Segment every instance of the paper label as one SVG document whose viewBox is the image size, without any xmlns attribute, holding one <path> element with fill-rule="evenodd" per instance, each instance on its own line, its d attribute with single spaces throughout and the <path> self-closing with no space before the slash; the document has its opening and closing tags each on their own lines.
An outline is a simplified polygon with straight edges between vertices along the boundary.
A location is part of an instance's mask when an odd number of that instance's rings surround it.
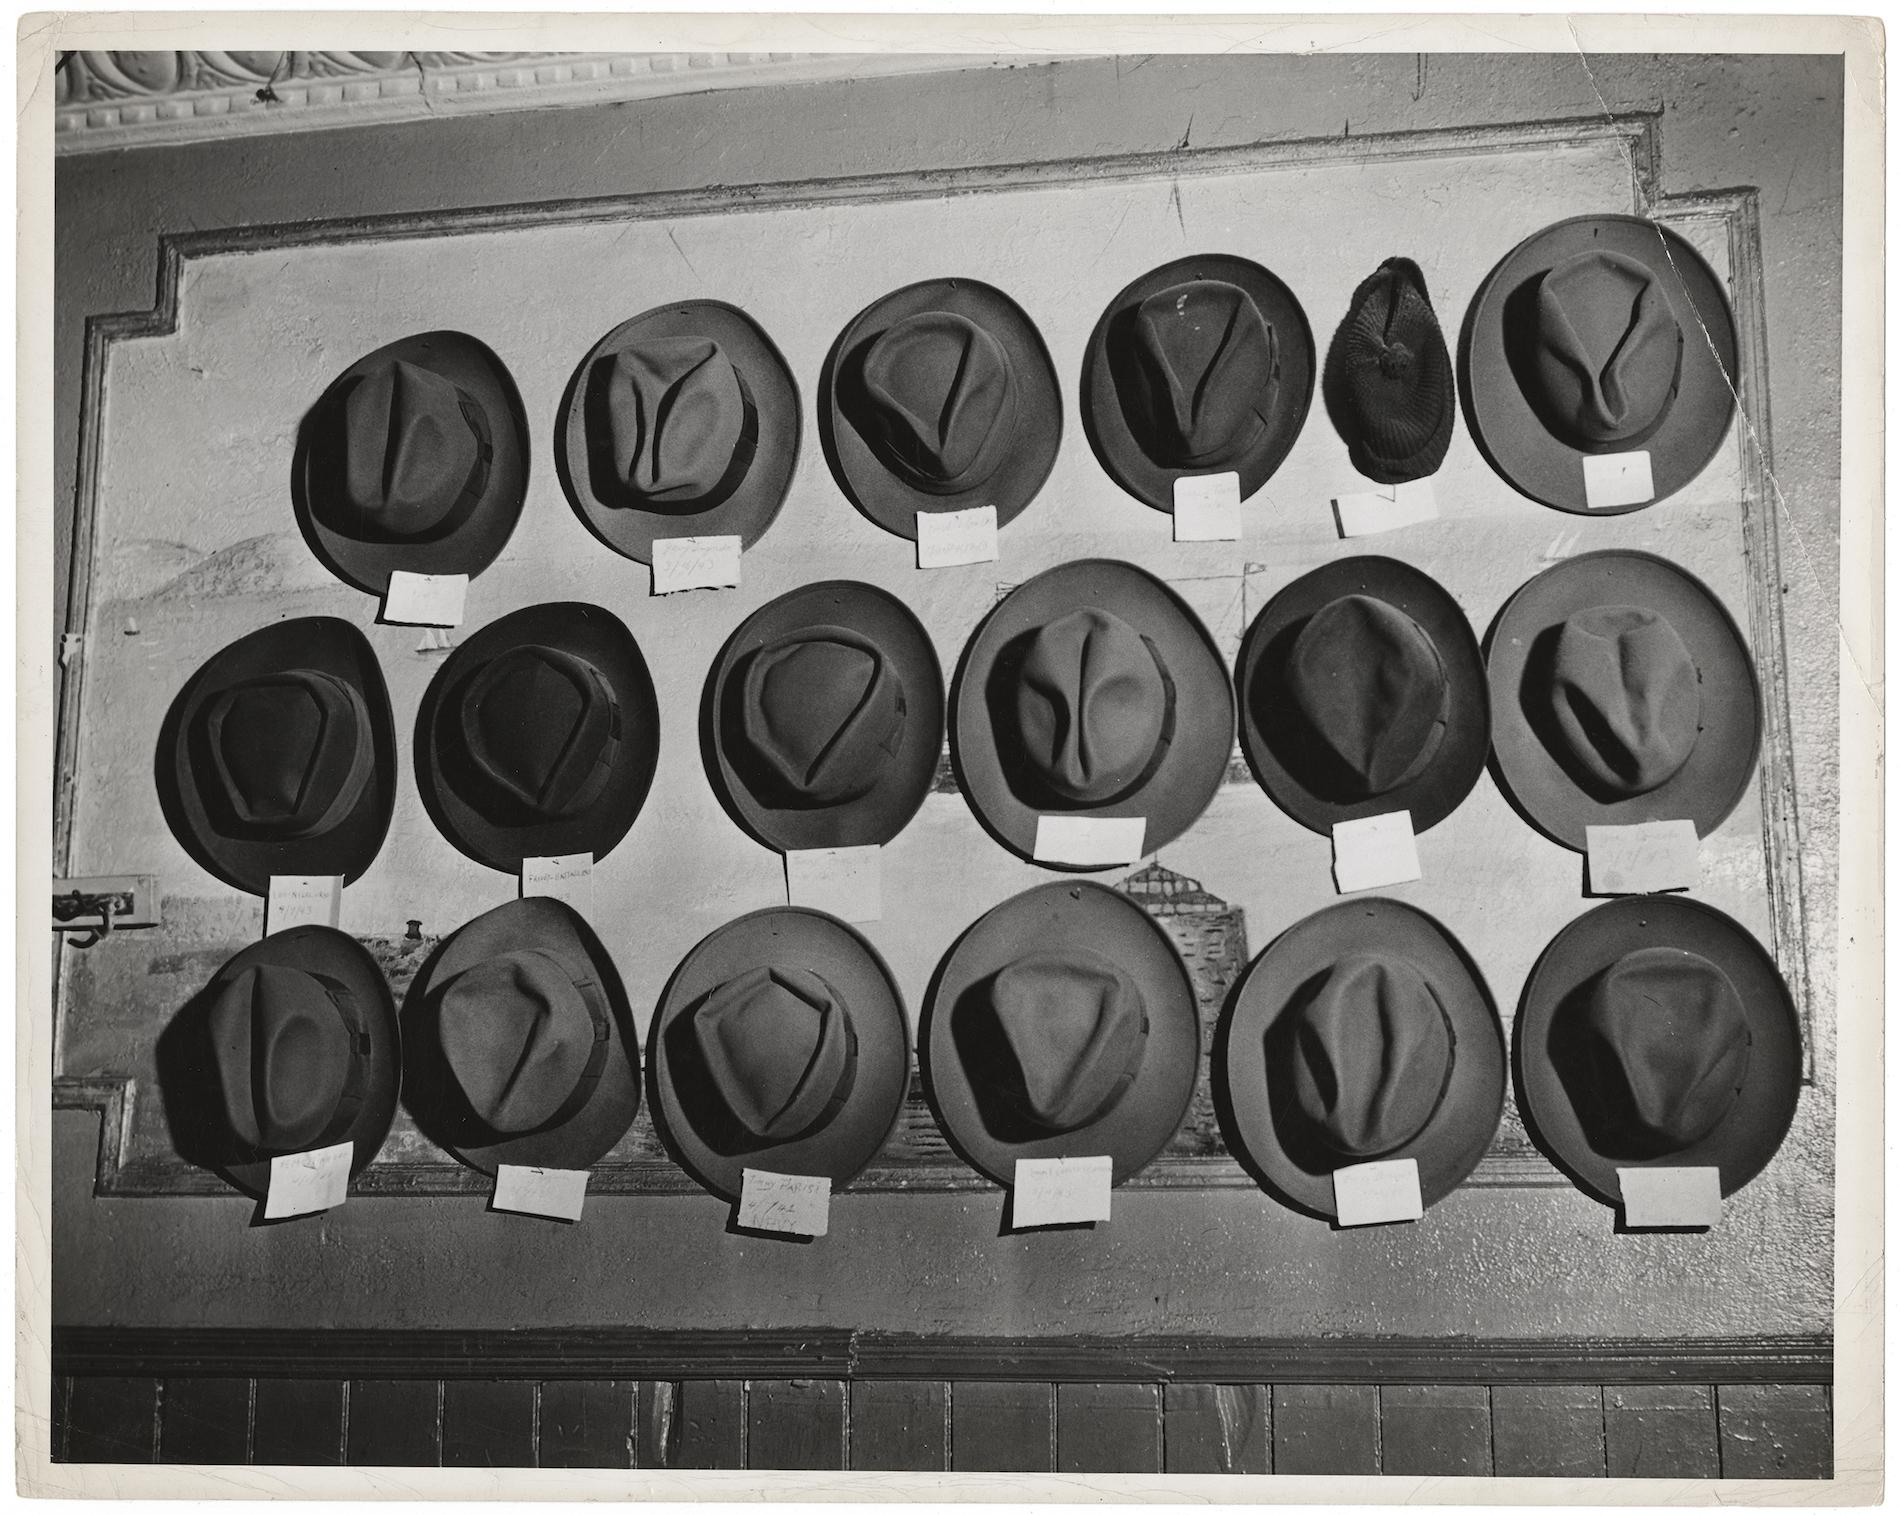
<svg viewBox="0 0 1900 1515">
<path fill-rule="evenodd" d="M 1682 819 L 1585 828 L 1590 890 L 1591 894 L 1642 894 L 1694 888 L 1699 882 L 1699 845 L 1693 821 Z"/>
<path fill-rule="evenodd" d="M 544 857 L 530 857 L 522 859 L 520 897 L 544 896 L 560 900 L 585 916 L 590 914 L 594 901 L 593 869 L 595 860 L 591 851 L 578 854 Z"/>
<path fill-rule="evenodd" d="M 696 589 L 736 587 L 741 583 L 742 538 L 732 535 L 696 537 L 656 538 L 652 545 L 652 594 L 656 596 Z"/>
<path fill-rule="evenodd" d="M 1594 510 L 1649 503 L 1654 497 L 1650 455 L 1646 450 L 1626 453 L 1582 456 L 1586 508 Z"/>
<path fill-rule="evenodd" d="M 1333 501 L 1339 532 L 1342 539 L 1379 533 L 1437 518 L 1438 512 L 1432 481 L 1428 478 L 1369 491 L 1338 496 Z"/>
<path fill-rule="evenodd" d="M 497 1169 L 491 1204 L 494 1209 L 577 1222 L 581 1215 L 589 1176 L 589 1171 L 500 1164 Z"/>
<path fill-rule="evenodd" d="M 274 876 L 270 876 L 266 909 L 266 935 L 296 926 L 315 925 L 337 928 L 340 916 L 340 897 L 343 885 L 342 876 Z"/>
<path fill-rule="evenodd" d="M 1041 815 L 1038 820 L 1033 856 L 1035 861 L 1090 866 L 1105 866 L 1138 861 L 1144 853 L 1146 817 L 1095 817 L 1064 815 Z"/>
<path fill-rule="evenodd" d="M 788 904 L 823 911 L 848 922 L 869 922 L 881 920 L 881 848 L 876 845 L 787 851 L 785 858 Z"/>
<path fill-rule="evenodd" d="M 1416 1160 L 1404 1159 L 1355 1164 L 1333 1171 L 1337 1225 L 1345 1227 L 1412 1221 L 1422 1218 L 1423 1208 Z"/>
<path fill-rule="evenodd" d="M 827 1235 L 829 1202 L 831 1194 L 830 1178 L 819 1176 L 790 1175 L 748 1168 L 742 1169 L 742 1185 L 736 1224 L 743 1228 L 817 1237 Z"/>
<path fill-rule="evenodd" d="M 1174 540 L 1178 542 L 1240 540 L 1241 529 L 1239 476 L 1235 471 L 1215 474 L 1179 477 L 1173 485 Z"/>
<path fill-rule="evenodd" d="M 1109 1155 L 1052 1159 L 1018 1159 L 1015 1164 L 1011 1224 L 1016 1228 L 1110 1220 L 1113 1162 Z"/>
<path fill-rule="evenodd" d="M 440 627 L 457 627 L 463 622 L 468 579 L 467 574 L 425 574 L 397 570 L 391 572 L 380 619 L 386 623 Z"/>
<path fill-rule="evenodd" d="M 323 1211 L 340 1205 L 345 1201 L 355 1145 L 348 1141 L 303 1153 L 276 1156 L 272 1159 L 264 1212 L 265 1220 Z"/>
<path fill-rule="evenodd" d="M 994 506 L 986 506 L 968 510 L 936 513 L 919 511 L 915 516 L 918 569 L 938 568 L 990 561 L 998 559 L 997 519 Z"/>
<path fill-rule="evenodd" d="M 1408 810 L 1336 823 L 1332 828 L 1335 882 L 1341 894 L 1421 879 L 1422 873 Z"/>
<path fill-rule="evenodd" d="M 1647 1167 L 1616 1169 L 1624 1203 L 1624 1225 L 1631 1228 L 1711 1227 L 1719 1222 L 1722 1202 L 1719 1167 Z"/>
</svg>

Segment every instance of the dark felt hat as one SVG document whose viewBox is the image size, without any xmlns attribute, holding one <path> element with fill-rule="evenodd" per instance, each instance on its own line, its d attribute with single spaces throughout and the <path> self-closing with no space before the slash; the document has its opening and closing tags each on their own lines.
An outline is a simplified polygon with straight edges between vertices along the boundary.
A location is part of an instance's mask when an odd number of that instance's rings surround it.
<svg viewBox="0 0 1900 1515">
<path fill-rule="evenodd" d="M 1527 983 L 1513 1040 L 1521 1106 L 1531 1133 L 1550 1157 L 1587 1191 L 1610 1205 L 1621 1202 L 1618 1167 L 1717 1167 L 1725 1197 L 1751 1181 L 1773 1157 L 1791 1124 L 1801 1081 L 1800 1029 L 1789 990 L 1768 953 L 1740 923 L 1708 905 L 1684 897 L 1648 896 L 1610 900 L 1572 921 L 1546 946 Z"/>
<path fill-rule="evenodd" d="M 630 1128 L 640 1097 L 639 1055 L 623 987 L 610 956 L 580 915 L 565 903 L 546 897 L 528 897 L 503 904 L 463 925 L 444 942 L 411 989 L 404 1027 L 410 1103 L 435 1137 L 469 1165 L 492 1174 L 500 1164 L 586 1169 L 606 1154 Z"/>
<path fill-rule="evenodd" d="M 1341 1167 L 1369 1161 L 1416 1160 L 1423 1203 L 1433 1205 L 1465 1180 L 1489 1147 L 1501 1118 L 1506 1082 L 1503 1032 L 1489 990 L 1456 940 L 1431 916 L 1395 900 L 1373 898 L 1340 902 L 1304 918 L 1271 943 L 1249 966 L 1223 1026 L 1217 1064 L 1236 1149 L 1274 1191 L 1298 1208 L 1329 1218 L 1337 1215 L 1332 1174 Z"/>
<path fill-rule="evenodd" d="M 911 612 L 889 593 L 866 583 L 837 580 L 805 586 L 782 595 L 748 617 L 725 645 L 709 676 L 707 698 L 712 722 L 708 775 L 738 819 L 767 845 L 784 850 L 885 844 L 914 817 L 935 777 L 944 737 L 945 698 L 942 674 L 929 635 Z"/>
<path fill-rule="evenodd" d="M 1157 510 L 1172 511 L 1175 480 L 1185 476 L 1235 471 L 1243 500 L 1259 489 L 1281 464 L 1299 434 L 1310 405 L 1316 370 L 1314 343 L 1305 315 L 1289 288 L 1268 270 L 1242 257 L 1208 254 L 1172 261 L 1134 280 L 1109 303 L 1091 334 L 1083 363 L 1081 408 L 1086 433 L 1102 467 L 1128 492 Z"/>
<path fill-rule="evenodd" d="M 1484 768 L 1491 739 L 1485 667 L 1473 629 L 1455 599 L 1431 576 L 1387 557 L 1364 555 L 1335 560 L 1295 580 L 1268 602 L 1244 637 L 1237 668 L 1242 747 L 1259 783 L 1283 810 L 1311 829 L 1325 833 L 1336 823 L 1397 810 L 1410 810 L 1414 832 L 1423 832 L 1452 812 L 1468 795 Z"/>
<path fill-rule="evenodd" d="M 1233 744 L 1233 694 L 1223 658 L 1194 612 L 1160 580 L 1130 563 L 1084 558 L 1047 570 L 1014 589 L 979 625 L 964 653 L 953 691 L 949 733 L 960 785 L 976 816 L 1006 847 L 1032 858 L 1039 817 L 1045 814 L 1146 818 L 1144 851 L 1153 852 L 1183 833 L 1204 811 L 1224 777 Z"/>
<path fill-rule="evenodd" d="M 351 883 L 367 869 L 382 845 L 391 818 L 395 785 L 395 741 L 389 697 L 375 654 L 359 629 L 334 617 L 286 620 L 249 634 L 219 651 L 193 675 L 168 709 L 156 748 L 155 778 L 162 809 L 174 835 L 195 861 L 233 888 L 265 895 L 271 875 L 338 875 Z"/>
<path fill-rule="evenodd" d="M 737 307 L 711 300 L 692 300 L 651 309 L 615 327 L 590 350 L 568 387 L 559 434 L 558 469 L 570 501 L 597 536 L 623 555 L 649 563 L 655 538 L 736 534 L 748 548 L 770 527 L 786 497 L 798 453 L 801 421 L 798 391 L 785 361 L 764 331 Z"/>
<path fill-rule="evenodd" d="M 1334 334 L 1325 365 L 1323 387 L 1327 408 L 1357 471 L 1381 484 L 1397 484 L 1434 474 L 1444 460 L 1453 432 L 1457 406 L 1453 364 L 1418 265 L 1407 258 L 1390 257 L 1355 289 L 1346 317 Z"/>
<path fill-rule="evenodd" d="M 297 517 L 314 551 L 342 578 L 371 594 L 384 594 L 391 571 L 477 575 L 497 557 L 514 529 L 525 498 L 529 453 L 527 420 L 515 383 L 500 359 L 484 344 L 463 332 L 435 330 L 395 341 L 356 361 L 326 390 L 306 419 L 293 479 Z"/>
<path fill-rule="evenodd" d="M 1058 881 L 1028 889 L 992 909 L 960 936 L 937 971 L 918 1040 L 929 1099 L 952 1144 L 972 1165 L 1000 1184 L 1011 1185 L 1016 1160 L 1110 1155 L 1116 1185 L 1126 1181 L 1160 1153 L 1183 1120 L 1200 1068 L 1200 1024 L 1196 994 L 1178 952 L 1164 931 L 1125 895 L 1088 881 Z"/>
<path fill-rule="evenodd" d="M 1635 505 L 1589 511 L 1581 460 L 1588 455 L 1647 450 L 1657 500 L 1667 498 L 1698 476 L 1721 445 L 1734 412 L 1739 371 L 1734 320 L 1721 279 L 1679 233 L 1642 217 L 1607 214 L 1569 218 L 1533 234 L 1506 256 L 1483 283 L 1467 318 L 1461 353 L 1461 378 L 1473 436 L 1497 472 L 1531 498 L 1567 511 L 1607 514 L 1645 508 Z"/>
<path fill-rule="evenodd" d="M 1003 292 L 973 279 L 939 278 L 911 285 L 883 296 L 857 315 L 840 334 L 826 362 L 820 416 L 829 460 L 840 488 L 869 518 L 893 533 L 915 539 L 915 515 L 995 507 L 999 528 L 1017 516 L 1034 498 L 1053 467 L 1061 436 L 1062 414 L 1057 376 L 1038 330 L 1020 307 Z"/>
<path fill-rule="evenodd" d="M 656 1118 L 676 1157 L 705 1187 L 729 1199 L 739 1196 L 744 1168 L 828 1178 L 838 1188 L 874 1158 L 895 1125 L 909 1083 L 910 1043 L 902 996 L 886 963 L 860 932 L 832 916 L 800 907 L 774 907 L 748 914 L 712 932 L 678 965 L 663 994 L 648 1037 Z"/>
<path fill-rule="evenodd" d="M 464 853 L 490 867 L 516 872 L 524 858 L 587 853 L 600 860 L 625 836 L 644 802 L 657 765 L 660 735 L 655 687 L 639 647 L 620 619 L 596 605 L 560 601 L 521 609 L 483 627 L 455 649 L 432 680 L 421 704 L 416 730 L 416 768 L 419 792 L 438 828 Z"/>
<path fill-rule="evenodd" d="M 1588 825 L 1622 825 L 1661 819 L 1691 819 L 1699 837 L 1713 832 L 1738 804 L 1753 774 L 1759 750 L 1762 715 L 1756 670 L 1741 630 L 1705 584 L 1661 557 L 1629 550 L 1583 554 L 1550 567 L 1521 587 L 1501 610 L 1488 638 L 1487 665 L 1492 698 L 1494 746 L 1502 779 L 1520 808 L 1540 829 L 1565 846 L 1583 850 Z"/>
</svg>

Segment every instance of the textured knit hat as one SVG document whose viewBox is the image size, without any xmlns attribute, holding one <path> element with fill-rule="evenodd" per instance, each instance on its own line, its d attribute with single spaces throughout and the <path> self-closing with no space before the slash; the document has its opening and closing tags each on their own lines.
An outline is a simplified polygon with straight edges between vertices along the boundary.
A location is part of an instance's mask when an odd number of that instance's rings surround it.
<svg viewBox="0 0 1900 1515">
<path fill-rule="evenodd" d="M 1336 331 L 1326 359 L 1324 395 L 1336 429 L 1347 443 L 1354 468 L 1381 484 L 1395 484 L 1429 476 L 1441 466 L 1451 439 L 1457 406 L 1452 361 L 1418 266 L 1408 258 L 1389 258 L 1355 289 L 1347 316 Z"/>
</svg>

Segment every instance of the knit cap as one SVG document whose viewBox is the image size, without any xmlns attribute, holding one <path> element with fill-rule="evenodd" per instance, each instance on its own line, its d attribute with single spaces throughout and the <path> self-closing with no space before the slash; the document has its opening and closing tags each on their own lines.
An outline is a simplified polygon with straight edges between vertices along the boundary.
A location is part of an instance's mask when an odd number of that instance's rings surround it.
<svg viewBox="0 0 1900 1515">
<path fill-rule="evenodd" d="M 1442 465 L 1453 430 L 1456 402 L 1452 363 L 1419 267 L 1409 259 L 1392 257 L 1356 288 L 1346 317 L 1332 339 L 1324 374 L 1324 392 L 1329 414 L 1348 447 L 1354 467 L 1377 483 L 1394 484 L 1427 477 Z"/>
</svg>

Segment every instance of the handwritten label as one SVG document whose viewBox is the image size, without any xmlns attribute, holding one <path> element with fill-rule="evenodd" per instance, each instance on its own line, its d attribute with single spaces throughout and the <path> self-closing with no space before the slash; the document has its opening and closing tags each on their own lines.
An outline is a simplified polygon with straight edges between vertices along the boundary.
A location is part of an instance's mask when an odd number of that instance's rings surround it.
<svg viewBox="0 0 1900 1515">
<path fill-rule="evenodd" d="M 590 914 L 594 901 L 594 856 L 590 851 L 577 854 L 545 857 L 528 857 L 522 859 L 520 897 L 525 898 L 538 896 L 558 899 L 584 915 Z"/>
<path fill-rule="evenodd" d="M 1423 1217 L 1423 1207 L 1416 1160 L 1403 1159 L 1354 1164 L 1334 1171 L 1333 1176 L 1337 1225 L 1344 1227 L 1415 1221 Z"/>
<path fill-rule="evenodd" d="M 1438 518 L 1439 514 L 1432 481 L 1428 478 L 1363 492 L 1337 496 L 1333 501 L 1340 537 L 1347 538 L 1380 533 Z"/>
<path fill-rule="evenodd" d="M 1040 815 L 1032 854 L 1035 861 L 1087 866 L 1105 866 L 1138 861 L 1144 853 L 1146 817 L 1095 817 L 1064 815 Z"/>
<path fill-rule="evenodd" d="M 1631 825 L 1585 826 L 1589 891 L 1594 894 L 1642 894 L 1694 888 L 1699 882 L 1699 845 L 1693 821 L 1684 819 L 1646 822 Z"/>
<path fill-rule="evenodd" d="M 996 560 L 998 556 L 997 521 L 995 507 L 986 506 L 968 510 L 932 513 L 919 511 L 915 516 L 918 569 L 940 568 Z"/>
<path fill-rule="evenodd" d="M 1181 477 L 1174 482 L 1173 493 L 1174 541 L 1239 541 L 1241 530 L 1239 475 L 1231 472 Z"/>
<path fill-rule="evenodd" d="M 340 1205 L 345 1201 L 355 1145 L 348 1141 L 311 1151 L 273 1157 L 266 1194 L 264 1216 L 267 1220 L 323 1211 Z"/>
<path fill-rule="evenodd" d="M 1586 508 L 1593 510 L 1648 503 L 1655 497 L 1650 455 L 1646 450 L 1626 453 L 1582 456 Z"/>
<path fill-rule="evenodd" d="M 1422 872 L 1408 810 L 1335 823 L 1332 830 L 1336 887 L 1341 894 L 1421 879 Z"/>
<path fill-rule="evenodd" d="M 1014 1168 L 1012 1226 L 1018 1228 L 1110 1220 L 1113 1162 L 1109 1155 L 1051 1159 L 1018 1159 Z"/>
<path fill-rule="evenodd" d="M 785 858 L 788 904 L 823 911 L 849 922 L 881 921 L 881 848 L 876 845 L 787 851 Z"/>
<path fill-rule="evenodd" d="M 1722 1200 L 1719 1167 L 1663 1167 L 1616 1169 L 1624 1203 L 1624 1225 L 1636 1229 L 1709 1227 L 1719 1223 Z"/>
<path fill-rule="evenodd" d="M 492 1201 L 493 1209 L 539 1216 L 573 1222 L 581 1216 L 589 1175 L 589 1171 L 500 1164 L 497 1169 Z"/>
<path fill-rule="evenodd" d="M 469 580 L 467 574 L 426 574 L 396 570 L 391 572 L 381 614 L 384 623 L 440 627 L 457 627 L 463 622 Z"/>
<path fill-rule="evenodd" d="M 787 1174 L 744 1168 L 737 1220 L 739 1227 L 817 1237 L 827 1235 L 831 1183 L 830 1178 Z"/>
<path fill-rule="evenodd" d="M 342 876 L 273 876 L 269 880 L 266 910 L 266 935 L 298 926 L 315 925 L 337 928 L 340 916 L 340 900 L 343 884 Z"/>
<path fill-rule="evenodd" d="M 657 538 L 652 543 L 652 595 L 659 596 L 696 589 L 736 587 L 741 583 L 742 541 L 737 535 Z"/>
</svg>

